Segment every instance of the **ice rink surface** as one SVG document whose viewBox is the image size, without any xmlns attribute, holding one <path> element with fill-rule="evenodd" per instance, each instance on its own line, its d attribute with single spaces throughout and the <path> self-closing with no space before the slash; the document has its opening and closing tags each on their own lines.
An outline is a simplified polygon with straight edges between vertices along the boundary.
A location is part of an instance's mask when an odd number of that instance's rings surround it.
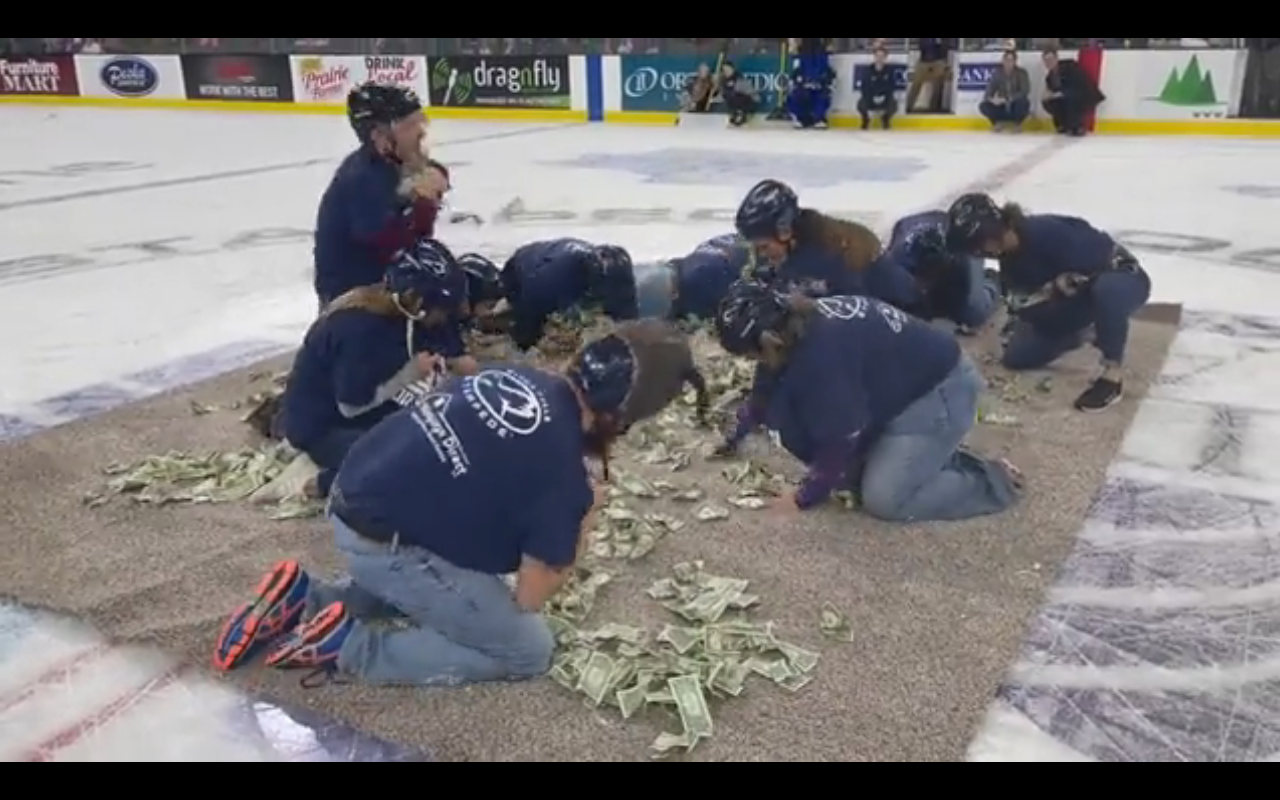
<svg viewBox="0 0 1280 800">
<path fill-rule="evenodd" d="M 1187 312 L 1161 379 L 1143 406 L 1068 562 L 969 751 L 980 761 L 1264 761 L 1280 757 L 1280 433 L 1280 142 L 1158 139 L 1058 139 L 961 134 L 684 131 L 674 128 L 436 122 L 436 155 L 454 168 L 455 206 L 486 218 L 485 226 L 447 225 L 440 234 L 459 253 L 473 248 L 497 257 L 530 239 L 567 235 L 623 244 L 640 258 L 674 255 L 729 228 L 735 203 L 756 179 L 777 176 L 798 186 L 807 205 L 856 214 L 883 232 L 902 214 L 941 205 L 960 192 L 980 188 L 1038 211 L 1083 215 L 1133 248 L 1155 280 L 1153 300 L 1184 303 Z M 241 116 L 198 113 L 0 107 L 0 412 L 0 441 L 222 372 L 293 346 L 312 317 L 310 239 L 317 201 L 351 138 L 342 118 Z M 89 630 L 20 609 L 0 607 L 0 758 L 7 761 L 408 760 L 424 758 L 296 711 L 276 708 L 191 676 L 161 654 L 104 646 Z"/>
</svg>

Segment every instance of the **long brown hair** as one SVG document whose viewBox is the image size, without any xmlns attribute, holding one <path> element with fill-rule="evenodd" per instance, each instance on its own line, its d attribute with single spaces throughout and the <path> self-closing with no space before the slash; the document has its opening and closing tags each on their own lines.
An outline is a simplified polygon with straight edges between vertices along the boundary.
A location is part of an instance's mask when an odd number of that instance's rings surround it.
<svg viewBox="0 0 1280 800">
<path fill-rule="evenodd" d="M 797 242 L 801 244 L 813 243 L 840 254 L 848 270 L 858 272 L 865 270 L 882 252 L 882 244 L 878 237 L 871 229 L 857 222 L 835 218 L 813 209 L 804 208 L 799 212 L 793 225 L 793 232 Z"/>
<path fill-rule="evenodd" d="M 399 307 L 394 297 L 382 283 L 354 288 L 334 299 L 322 312 L 322 316 L 344 309 L 360 309 L 384 316 L 400 316 L 404 313 Z"/>
</svg>

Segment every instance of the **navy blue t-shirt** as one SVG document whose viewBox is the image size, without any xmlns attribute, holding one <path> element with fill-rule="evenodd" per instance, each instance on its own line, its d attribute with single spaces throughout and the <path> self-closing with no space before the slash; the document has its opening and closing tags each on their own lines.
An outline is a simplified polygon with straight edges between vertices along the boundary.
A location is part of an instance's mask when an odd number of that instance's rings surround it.
<svg viewBox="0 0 1280 800">
<path fill-rule="evenodd" d="M 799 291 L 810 296 L 856 295 L 866 291 L 860 276 L 849 269 L 841 255 L 822 244 L 799 245 L 788 254 L 776 271 L 776 278 L 783 287 Z"/>
<path fill-rule="evenodd" d="M 911 313 L 919 314 L 923 309 L 926 299 L 916 279 L 923 266 L 908 250 L 907 244 L 911 235 L 924 227 L 944 227 L 946 223 L 946 211 L 930 211 L 904 217 L 895 224 L 889 242 L 884 251 L 869 267 L 865 278 L 867 294 Z"/>
<path fill-rule="evenodd" d="M 426 549 L 457 566 L 489 574 L 515 572 L 525 554 L 557 569 L 571 565 L 575 559 L 581 525 L 595 498 L 584 460 L 584 437 L 580 407 L 568 383 L 560 376 L 523 366 L 493 364 L 475 375 L 448 380 L 437 392 L 383 420 L 351 449 L 335 482 L 344 508 L 353 518 L 398 532 L 401 542 Z"/>
<path fill-rule="evenodd" d="M 751 246 L 735 234 L 727 234 L 709 240 L 701 244 L 690 254 L 680 260 L 676 268 L 676 299 L 672 317 L 708 319 L 716 315 L 721 301 L 735 282 L 743 278 L 751 259 Z"/>
<path fill-rule="evenodd" d="M 516 250 L 503 266 L 503 282 L 512 308 L 513 324 L 512 337 L 520 347 L 531 347 L 541 338 L 544 325 L 551 315 L 571 309 L 586 299 L 589 286 L 589 272 L 586 261 L 592 254 L 594 248 L 590 243 L 575 239 L 557 239 L 529 243 Z"/>
<path fill-rule="evenodd" d="M 999 263 L 1001 283 L 1006 293 L 1033 294 L 1061 274 L 1070 273 L 1092 276 L 1109 268 L 1115 256 L 1116 246 L 1111 236 L 1095 228 L 1081 218 L 1055 215 L 1030 215 L 1016 228 L 1019 241 L 1018 250 L 1001 258 Z"/>
<path fill-rule="evenodd" d="M 820 298 L 818 302 L 819 313 L 813 316 L 805 333 L 767 391 L 766 423 L 777 431 L 785 448 L 801 462 L 812 464 L 823 451 L 858 434 L 872 436 L 945 379 L 959 363 L 962 351 L 953 337 L 879 300 L 858 296 Z"/>
<path fill-rule="evenodd" d="M 360 408 L 373 402 L 379 387 L 400 373 L 416 353 L 431 352 L 447 355 L 434 348 L 450 342 L 451 334 L 447 331 L 430 330 L 414 324 L 411 338 L 406 317 L 381 315 L 361 308 L 347 308 L 326 313 L 311 325 L 295 358 L 282 400 L 284 434 L 290 443 L 304 450 L 331 430 L 341 427 L 369 428 L 398 408 L 390 400 L 354 418 L 343 415 L 338 405 Z"/>
<path fill-rule="evenodd" d="M 321 200 L 317 218 L 314 247 L 315 289 L 321 300 L 326 303 L 355 287 L 374 284 L 382 279 L 386 266 L 374 243 L 406 209 L 406 201 L 398 196 L 399 172 L 395 165 L 378 156 L 371 147 L 361 147 L 347 156 L 339 167 Z"/>
</svg>

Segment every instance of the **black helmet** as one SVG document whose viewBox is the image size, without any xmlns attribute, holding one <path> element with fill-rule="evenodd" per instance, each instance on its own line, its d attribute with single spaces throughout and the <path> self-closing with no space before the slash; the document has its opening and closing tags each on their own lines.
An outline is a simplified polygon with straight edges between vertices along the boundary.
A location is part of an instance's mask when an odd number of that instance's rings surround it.
<svg viewBox="0 0 1280 800">
<path fill-rule="evenodd" d="M 989 195 L 981 193 L 971 193 L 960 196 L 948 209 L 946 241 L 948 249 L 955 253 L 968 254 L 975 254 L 985 241 L 999 234 L 1003 227 L 1003 216 L 999 208 Z"/>
<path fill-rule="evenodd" d="M 774 236 L 789 232 L 799 210 L 798 196 L 788 185 L 776 180 L 763 180 L 751 189 L 741 203 L 735 217 L 735 225 L 738 233 L 747 240 Z"/>
<path fill-rule="evenodd" d="M 350 125 L 361 142 L 367 141 L 373 129 L 380 124 L 389 125 L 414 114 L 422 111 L 422 104 L 416 93 L 410 89 L 395 85 L 387 85 L 368 82 L 352 89 L 347 98 L 347 114 Z"/>
<path fill-rule="evenodd" d="M 948 250 L 944 231 L 941 225 L 927 225 L 912 231 L 906 238 L 905 247 L 907 253 L 917 260 L 935 259 L 946 255 Z"/>
<path fill-rule="evenodd" d="M 760 337 L 764 332 L 780 330 L 788 314 L 787 302 L 777 291 L 762 283 L 750 281 L 739 281 L 732 285 L 720 304 L 715 319 L 715 325 L 719 342 L 726 351 L 735 355 L 744 356 L 756 353 L 760 350 Z"/>
<path fill-rule="evenodd" d="M 570 381 L 580 392 L 587 407 L 595 413 L 621 416 L 633 388 L 637 368 L 635 356 L 628 342 L 616 334 L 610 334 L 588 344 L 579 352 L 570 365 L 567 373 Z"/>
<path fill-rule="evenodd" d="M 477 253 L 467 253 L 458 257 L 457 261 L 467 280 L 469 300 L 473 303 L 495 302 L 505 296 L 499 269 L 491 260 Z"/>
</svg>

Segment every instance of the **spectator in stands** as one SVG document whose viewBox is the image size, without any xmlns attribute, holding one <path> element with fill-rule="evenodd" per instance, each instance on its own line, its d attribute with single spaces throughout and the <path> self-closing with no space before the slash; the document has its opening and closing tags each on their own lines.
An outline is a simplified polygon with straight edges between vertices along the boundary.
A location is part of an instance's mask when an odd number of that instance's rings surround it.
<svg viewBox="0 0 1280 800">
<path fill-rule="evenodd" d="M 856 106 L 861 118 L 862 131 L 870 128 L 870 114 L 877 113 L 881 116 L 882 126 L 886 130 L 890 128 L 892 118 L 897 108 L 894 93 L 896 86 L 896 77 L 894 68 L 887 62 L 888 54 L 887 49 L 882 45 L 877 45 L 873 53 L 873 62 L 861 76 L 858 82 L 859 99 Z"/>
<path fill-rule="evenodd" d="M 706 63 L 700 63 L 697 72 L 686 81 L 682 98 L 682 111 L 703 113 L 708 111 L 716 92 L 716 82 L 710 66 Z"/>
<path fill-rule="evenodd" d="M 979 104 L 979 110 L 992 124 L 996 132 L 1019 131 L 1030 111 L 1030 82 L 1028 72 L 1017 64 L 1017 52 L 1007 49 L 1003 54 L 1001 67 L 993 72 L 986 88 L 983 101 Z"/>
<path fill-rule="evenodd" d="M 746 123 L 758 108 L 758 94 L 749 79 L 737 72 L 734 62 L 725 60 L 722 65 L 720 80 L 720 93 L 730 114 L 730 124 L 738 128 Z"/>
<path fill-rule="evenodd" d="M 950 73 L 950 54 L 957 46 L 957 39 L 921 38 L 919 42 L 919 56 L 912 73 L 906 99 L 905 110 L 909 113 L 916 111 L 920 92 L 926 85 L 930 87 L 929 104 L 928 112 L 946 112 L 944 105 L 945 90 Z"/>
<path fill-rule="evenodd" d="M 1046 48 L 1041 56 L 1046 68 L 1044 107 L 1051 117 L 1057 133 L 1073 136 L 1084 136 L 1086 132 L 1086 116 L 1106 98 L 1093 81 L 1075 59 L 1061 59 L 1056 48 Z"/>
</svg>

